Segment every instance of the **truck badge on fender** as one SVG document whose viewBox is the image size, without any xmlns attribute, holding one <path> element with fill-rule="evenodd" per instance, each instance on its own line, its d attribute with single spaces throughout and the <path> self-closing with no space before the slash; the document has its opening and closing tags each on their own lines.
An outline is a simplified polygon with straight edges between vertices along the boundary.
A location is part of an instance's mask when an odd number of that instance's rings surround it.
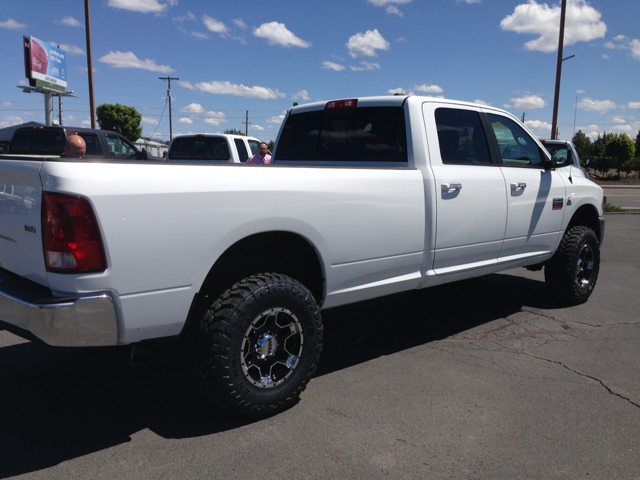
<svg viewBox="0 0 640 480">
<path fill-rule="evenodd" d="M 24 225 L 25 231 L 30 232 L 35 234 L 36 233 L 36 229 L 34 226 Z"/>
<path fill-rule="evenodd" d="M 564 200 L 563 198 L 553 198 L 553 204 L 552 209 L 554 210 L 563 208 Z"/>
</svg>

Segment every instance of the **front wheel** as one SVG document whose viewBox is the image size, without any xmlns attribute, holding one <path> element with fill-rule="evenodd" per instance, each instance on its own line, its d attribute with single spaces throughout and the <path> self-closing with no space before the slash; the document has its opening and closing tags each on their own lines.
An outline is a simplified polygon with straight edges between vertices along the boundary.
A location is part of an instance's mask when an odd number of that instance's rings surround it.
<svg viewBox="0 0 640 480">
<path fill-rule="evenodd" d="M 312 294 L 300 283 L 284 275 L 266 273 L 249 277 L 237 283 L 217 299 L 201 320 L 195 341 L 195 371 L 206 394 L 217 406 L 238 416 L 251 417 L 265 416 L 288 408 L 296 403 L 316 369 L 322 347 L 323 330 L 319 309 Z"/>
<path fill-rule="evenodd" d="M 599 242 L 595 233 L 592 229 L 584 226 L 575 226 L 565 233 L 558 249 L 545 268 L 545 282 L 552 297 L 561 303 L 571 305 L 577 305 L 586 302 L 594 289 L 598 277 L 600 260 L 600 249 Z"/>
</svg>

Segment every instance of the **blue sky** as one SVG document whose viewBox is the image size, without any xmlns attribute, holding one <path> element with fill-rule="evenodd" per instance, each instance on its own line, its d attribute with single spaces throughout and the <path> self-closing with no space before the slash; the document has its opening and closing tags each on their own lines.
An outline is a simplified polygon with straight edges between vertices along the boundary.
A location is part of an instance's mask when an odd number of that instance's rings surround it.
<svg viewBox="0 0 640 480">
<path fill-rule="evenodd" d="M 173 133 L 219 132 L 232 127 L 244 131 L 245 111 L 249 111 L 249 134 L 264 140 L 274 140 L 285 111 L 294 103 L 401 92 L 479 102 L 506 109 L 521 119 L 523 112 L 528 127 L 541 138 L 550 138 L 555 80 L 560 4 L 531 0 L 504 1 L 480 0 L 243 0 L 239 2 L 211 0 L 93 0 L 90 4 L 95 104 L 118 103 L 134 107 L 143 115 L 143 135 L 169 140 L 169 125 L 166 85 L 159 77 L 180 78 L 171 82 Z M 593 137 L 606 131 L 625 133 L 634 139 L 640 127 L 640 0 L 568 0 L 564 57 L 576 55 L 563 63 L 558 125 L 561 138 L 569 138 L 579 129 Z M 25 84 L 21 36 L 32 36 L 66 50 L 68 88 L 78 97 L 63 99 L 63 124 L 78 126 L 90 125 L 83 0 L 2 0 L 0 15 L 0 38 L 3 68 L 0 72 L 0 127 L 31 121 L 44 121 L 44 102 L 42 94 L 25 94 L 16 86 Z"/>
</svg>

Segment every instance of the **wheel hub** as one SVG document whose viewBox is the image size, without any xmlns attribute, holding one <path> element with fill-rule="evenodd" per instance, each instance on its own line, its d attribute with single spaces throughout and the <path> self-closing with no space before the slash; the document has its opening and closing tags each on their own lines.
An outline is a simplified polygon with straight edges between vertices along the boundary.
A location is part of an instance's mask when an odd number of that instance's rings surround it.
<svg viewBox="0 0 640 480">
<path fill-rule="evenodd" d="M 576 269 L 576 282 L 580 288 L 584 288 L 588 287 L 591 281 L 594 265 L 594 255 L 593 251 L 589 245 L 585 243 L 579 254 Z"/>
<path fill-rule="evenodd" d="M 304 338 L 301 322 L 293 312 L 285 308 L 274 308 L 263 312 L 254 319 L 245 333 L 241 349 L 241 365 L 246 379 L 255 386 L 262 388 L 272 388 L 281 384 L 292 374 L 296 367 L 303 350 Z"/>
</svg>

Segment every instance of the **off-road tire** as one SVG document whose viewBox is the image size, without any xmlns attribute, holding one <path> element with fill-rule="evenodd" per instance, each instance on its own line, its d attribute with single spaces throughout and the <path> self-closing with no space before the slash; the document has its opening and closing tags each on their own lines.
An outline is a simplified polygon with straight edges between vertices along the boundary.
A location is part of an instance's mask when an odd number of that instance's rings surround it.
<svg viewBox="0 0 640 480">
<path fill-rule="evenodd" d="M 231 287 L 215 301 L 202 318 L 194 335 L 194 369 L 196 377 L 208 398 L 219 408 L 240 417 L 264 417 L 284 410 L 294 405 L 315 372 L 322 348 L 323 328 L 319 309 L 313 296 L 302 284 L 284 274 L 264 273 L 246 278 Z"/>
<path fill-rule="evenodd" d="M 593 291 L 599 274 L 600 254 L 600 247 L 598 239 L 594 231 L 586 226 L 575 226 L 565 233 L 556 252 L 545 268 L 545 280 L 550 296 L 563 305 L 577 305 L 586 302 Z"/>
</svg>

